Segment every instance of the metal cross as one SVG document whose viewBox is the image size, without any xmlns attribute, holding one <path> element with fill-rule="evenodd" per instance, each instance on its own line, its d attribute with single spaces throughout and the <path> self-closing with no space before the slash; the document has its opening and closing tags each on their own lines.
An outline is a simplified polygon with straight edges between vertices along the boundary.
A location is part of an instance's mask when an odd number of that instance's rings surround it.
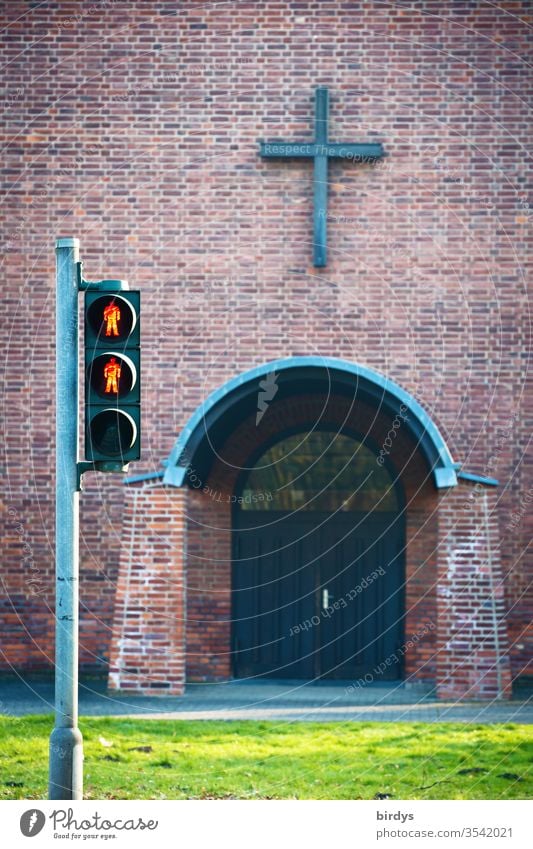
<svg viewBox="0 0 533 849">
<path fill-rule="evenodd" d="M 328 141 L 328 88 L 320 87 L 315 90 L 315 142 L 294 142 L 270 141 L 260 142 L 260 155 L 265 158 L 306 158 L 314 160 L 314 224 L 313 229 L 314 267 L 325 267 L 327 260 L 327 209 L 328 159 L 343 159 L 350 162 L 373 162 L 385 155 L 382 143 L 332 143 Z"/>
</svg>

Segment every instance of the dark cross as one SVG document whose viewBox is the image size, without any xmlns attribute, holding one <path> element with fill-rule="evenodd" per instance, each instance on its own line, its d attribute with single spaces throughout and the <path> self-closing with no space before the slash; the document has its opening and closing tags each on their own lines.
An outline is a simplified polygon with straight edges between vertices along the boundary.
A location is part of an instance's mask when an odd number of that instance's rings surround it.
<svg viewBox="0 0 533 849">
<path fill-rule="evenodd" d="M 314 267 L 325 267 L 327 260 L 327 209 L 328 159 L 342 159 L 352 162 L 373 162 L 383 157 L 385 154 L 381 143 L 332 143 L 328 141 L 328 88 L 316 88 L 315 97 L 315 142 L 292 142 L 274 141 L 260 142 L 260 155 L 265 158 L 308 158 L 314 160 L 314 222 L 313 231 Z"/>
</svg>

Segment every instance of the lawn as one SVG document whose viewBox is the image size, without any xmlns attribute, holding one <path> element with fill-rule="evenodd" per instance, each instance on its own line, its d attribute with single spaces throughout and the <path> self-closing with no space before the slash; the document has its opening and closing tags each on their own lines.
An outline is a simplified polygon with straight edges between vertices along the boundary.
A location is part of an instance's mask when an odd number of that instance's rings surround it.
<svg viewBox="0 0 533 849">
<path fill-rule="evenodd" d="M 300 723 L 143 720 L 104 718 L 81 718 L 80 725 L 85 741 L 85 797 L 91 799 L 295 799 L 372 799 L 381 794 L 394 799 L 518 799 L 533 797 L 533 727 L 524 725 L 481 725 L 405 723 Z M 51 717 L 0 718 L 0 799 L 46 799 L 48 745 Z"/>
</svg>

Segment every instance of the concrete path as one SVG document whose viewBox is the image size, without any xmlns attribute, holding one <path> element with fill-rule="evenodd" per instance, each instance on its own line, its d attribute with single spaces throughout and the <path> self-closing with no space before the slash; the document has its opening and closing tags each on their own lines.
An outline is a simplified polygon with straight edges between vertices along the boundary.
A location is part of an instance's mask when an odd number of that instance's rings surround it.
<svg viewBox="0 0 533 849">
<path fill-rule="evenodd" d="M 105 682 L 98 680 L 84 680 L 80 685 L 80 714 L 87 716 L 113 716 L 147 718 L 215 720 L 344 721 L 413 721 L 430 722 L 443 721 L 469 723 L 533 723 L 533 698 L 505 702 L 445 702 L 437 700 L 429 687 L 405 684 L 395 685 L 373 684 L 367 687 L 354 689 L 344 682 L 236 681 L 213 684 L 190 684 L 184 697 L 113 695 L 106 692 Z M 26 679 L 0 680 L 0 714 L 12 716 L 53 712 L 53 683 Z"/>
</svg>

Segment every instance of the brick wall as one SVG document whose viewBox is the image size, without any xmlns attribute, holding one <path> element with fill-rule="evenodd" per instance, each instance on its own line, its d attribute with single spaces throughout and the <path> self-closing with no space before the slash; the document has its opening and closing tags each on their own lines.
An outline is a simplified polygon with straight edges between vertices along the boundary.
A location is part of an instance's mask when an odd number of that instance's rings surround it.
<svg viewBox="0 0 533 849">
<path fill-rule="evenodd" d="M 185 491 L 179 490 L 174 491 L 171 508 L 168 491 L 163 486 L 155 484 L 128 489 L 125 502 L 120 565 L 117 578 L 109 673 L 109 688 L 127 691 L 182 694 L 185 678 L 185 571 L 184 567 L 185 545 Z"/>
<path fill-rule="evenodd" d="M 439 696 L 446 698 L 495 698 L 508 696 L 511 688 L 511 678 L 503 576 L 501 566 L 499 534 L 496 511 L 496 496 L 488 487 L 475 487 L 463 482 L 460 487 L 442 497 L 439 510 L 438 657 L 437 679 Z"/>
<path fill-rule="evenodd" d="M 80 237 L 87 278 L 124 277 L 143 290 L 143 382 L 144 460 L 135 470 L 152 470 L 166 456 L 187 418 L 209 392 L 234 375 L 271 359 L 298 354 L 335 355 L 385 373 L 419 398 L 443 432 L 455 456 L 470 470 L 499 477 L 503 485 L 496 495 L 513 677 L 523 674 L 531 657 L 532 638 L 523 627 L 532 620 L 531 561 L 525 550 L 532 533 L 531 458 L 526 455 L 533 398 L 524 394 L 523 373 L 530 345 L 524 283 L 531 232 L 531 199 L 526 195 L 528 116 L 524 100 L 529 77 L 526 0 L 509 9 L 476 2 L 419 2 L 412 8 L 349 2 L 234 2 L 231 6 L 132 2 L 58 2 L 33 6 L 15 1 L 2 8 L 5 107 L 3 300 L 7 328 L 0 341 L 4 383 L 4 598 L 1 609 L 5 667 L 50 668 L 53 645 L 53 367 L 54 240 L 60 234 Z M 90 475 L 82 499 L 82 664 L 86 670 L 107 668 L 121 542 L 124 492 L 118 481 Z M 330 88 L 330 134 L 332 141 L 382 140 L 389 155 L 379 168 L 338 161 L 329 167 L 329 265 L 319 272 L 311 266 L 311 164 L 264 161 L 257 154 L 258 138 L 312 139 L 314 86 Z M 411 563 L 423 564 L 430 583 L 435 557 L 417 535 Z M 417 621 L 429 614 L 413 597 Z M 41 592 L 30 589 L 37 573 Z M 409 522 L 425 521 L 413 511 Z"/>
</svg>

